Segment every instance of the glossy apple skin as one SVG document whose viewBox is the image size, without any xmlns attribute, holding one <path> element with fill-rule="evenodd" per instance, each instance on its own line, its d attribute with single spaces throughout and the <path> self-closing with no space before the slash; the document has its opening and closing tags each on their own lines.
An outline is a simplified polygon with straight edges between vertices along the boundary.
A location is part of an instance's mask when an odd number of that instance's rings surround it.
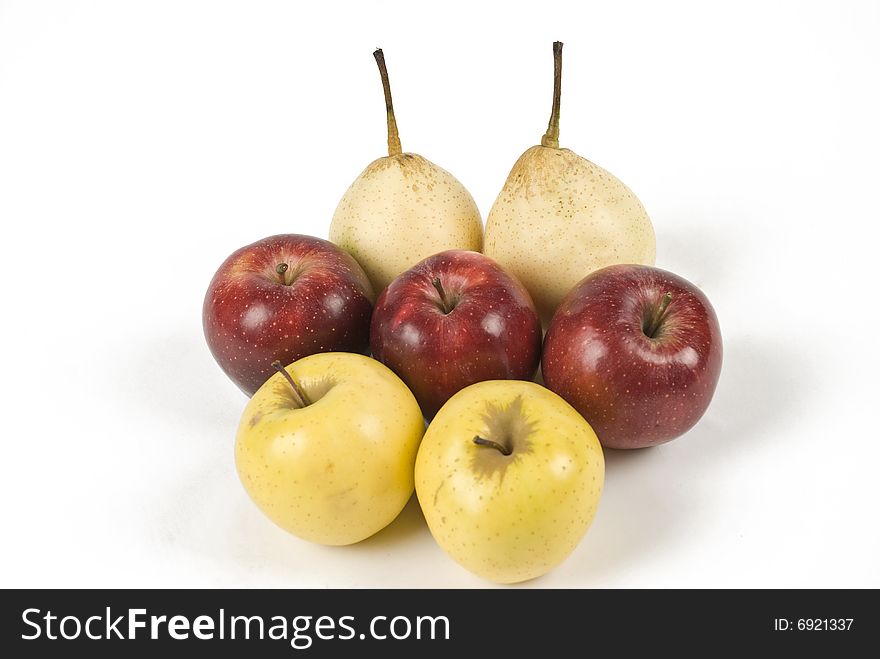
<svg viewBox="0 0 880 659">
<path fill-rule="evenodd" d="M 306 235 L 284 234 L 266 238 L 237 250 L 224 261 L 210 282 L 203 304 L 203 329 L 209 347 L 218 364 L 243 392 L 251 396 L 275 372 L 271 365 L 275 359 L 287 364 L 308 355 L 324 352 L 365 352 L 368 346 L 373 294 L 368 278 L 352 256 L 328 241 Z M 283 280 L 275 269 L 283 262 L 289 265 Z"/>
<path fill-rule="evenodd" d="M 525 287 L 490 258 L 476 252 L 464 250 L 449 250 L 427 258 L 397 277 L 380 295 L 373 315 L 370 340 L 373 356 L 391 368 L 413 392 L 427 418 L 431 418 L 450 397 L 467 386 L 485 380 L 532 380 L 540 360 L 541 326 L 534 305 Z M 440 294 L 432 283 L 435 278 L 439 279 L 448 298 L 457 302 L 448 314 L 442 311 Z"/>
<path fill-rule="evenodd" d="M 257 506 L 277 525 L 305 540 L 330 545 L 350 545 L 374 534 L 395 519 L 414 492 L 414 463 L 425 423 L 414 397 L 399 378 L 379 362 L 362 355 L 346 353 L 324 353 L 310 356 L 285 367 L 307 396 L 311 404 L 303 408 L 292 395 L 291 387 L 278 373 L 268 380 L 246 405 L 236 437 L 235 462 L 243 486 Z"/>
<path fill-rule="evenodd" d="M 614 265 L 590 274 L 572 289 L 553 316 L 544 343 L 542 371 L 546 386 L 570 403 L 591 424 L 605 448 L 643 448 L 670 441 L 690 429 L 706 411 L 718 383 L 722 362 L 722 340 L 717 317 L 707 297 L 695 285 L 672 273 L 648 266 Z M 673 295 L 657 332 L 649 339 L 643 328 L 667 292 Z"/>
</svg>

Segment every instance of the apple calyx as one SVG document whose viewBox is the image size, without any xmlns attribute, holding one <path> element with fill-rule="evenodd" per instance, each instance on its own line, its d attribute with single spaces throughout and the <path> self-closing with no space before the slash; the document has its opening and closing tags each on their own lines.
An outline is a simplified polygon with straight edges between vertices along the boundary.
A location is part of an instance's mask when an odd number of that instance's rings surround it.
<svg viewBox="0 0 880 659">
<path fill-rule="evenodd" d="M 440 303 L 438 306 L 444 315 L 448 315 L 456 307 L 456 300 L 450 299 L 447 295 L 438 276 L 432 280 L 432 284 L 437 291 L 440 297 Z"/>
<path fill-rule="evenodd" d="M 394 113 L 389 79 L 382 49 L 378 48 L 373 54 L 378 66 L 383 87 L 386 108 L 388 135 L 388 150 L 389 156 L 394 156 L 402 153 L 402 149 L 395 117 Z"/>
<path fill-rule="evenodd" d="M 554 68 L 554 83 L 553 100 L 551 114 L 547 130 L 541 140 L 541 146 L 554 148 L 559 149 L 559 124 L 561 93 L 562 61 L 562 51 L 563 43 L 556 40 L 553 44 Z"/>
<path fill-rule="evenodd" d="M 275 370 L 282 374 L 289 384 L 293 392 L 295 401 L 300 408 L 304 408 L 311 404 L 311 402 L 300 385 L 284 367 L 280 361 L 276 359 L 271 365 Z"/>
<path fill-rule="evenodd" d="M 644 325 L 643 330 L 646 336 L 653 339 L 659 329 L 672 298 L 672 292 L 666 292 L 652 315 Z"/>
<path fill-rule="evenodd" d="M 502 455 L 507 456 L 512 455 L 512 449 L 508 446 L 502 444 L 493 440 L 484 438 L 478 435 L 473 438 L 473 443 L 479 446 L 491 447 L 499 451 Z"/>
</svg>

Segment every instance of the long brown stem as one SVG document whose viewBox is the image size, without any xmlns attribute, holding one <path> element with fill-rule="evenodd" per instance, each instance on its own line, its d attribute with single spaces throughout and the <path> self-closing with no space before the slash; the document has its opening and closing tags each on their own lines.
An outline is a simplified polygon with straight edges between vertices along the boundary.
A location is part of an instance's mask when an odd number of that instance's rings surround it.
<svg viewBox="0 0 880 659">
<path fill-rule="evenodd" d="M 284 367 L 281 362 L 276 360 L 271 364 L 274 369 L 283 375 L 291 387 L 297 402 L 300 407 L 305 407 L 311 404 L 309 399 L 299 384 Z"/>
<path fill-rule="evenodd" d="M 559 125 L 561 94 L 562 66 L 562 53 L 563 43 L 556 40 L 553 44 L 554 68 L 554 86 L 552 110 L 547 130 L 541 141 L 542 146 L 554 148 L 559 148 Z"/>
<path fill-rule="evenodd" d="M 376 50 L 373 54 L 379 69 L 383 87 L 386 107 L 388 136 L 388 150 L 389 156 L 394 156 L 401 153 L 402 149 L 395 117 L 394 112 L 389 79 L 382 48 Z"/>
</svg>

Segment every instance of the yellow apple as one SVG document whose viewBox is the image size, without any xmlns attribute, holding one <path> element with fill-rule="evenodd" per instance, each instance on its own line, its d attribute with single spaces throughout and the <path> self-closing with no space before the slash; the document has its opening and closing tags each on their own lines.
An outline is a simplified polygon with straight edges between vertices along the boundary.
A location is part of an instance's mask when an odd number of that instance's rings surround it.
<svg viewBox="0 0 880 659">
<path fill-rule="evenodd" d="M 276 361 L 276 373 L 257 391 L 245 409 L 237 433 L 235 449 L 236 467 L 245 489 L 260 509 L 277 525 L 303 539 L 327 545 L 349 545 L 373 535 L 394 520 L 413 493 L 413 465 L 424 430 L 424 420 L 413 394 L 391 370 L 369 357 L 348 353 L 322 353 L 303 358 L 285 369 Z"/>
<path fill-rule="evenodd" d="M 590 426 L 565 400 L 543 387 L 526 381 L 486 381 L 469 386 L 452 397 L 440 410 L 426 431 L 417 456 L 415 471 L 416 493 L 432 535 L 441 547 L 463 567 L 484 578 L 501 583 L 517 582 L 541 576 L 565 560 L 583 537 L 594 516 L 604 483 L 604 458 L 598 439 Z"/>
</svg>

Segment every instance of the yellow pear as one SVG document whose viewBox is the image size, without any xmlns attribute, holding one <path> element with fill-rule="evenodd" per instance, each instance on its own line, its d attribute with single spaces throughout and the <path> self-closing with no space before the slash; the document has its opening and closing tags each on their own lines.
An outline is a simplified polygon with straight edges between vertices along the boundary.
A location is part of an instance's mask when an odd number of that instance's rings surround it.
<svg viewBox="0 0 880 659">
<path fill-rule="evenodd" d="M 650 220 L 639 200 L 627 186 L 609 172 L 568 149 L 559 148 L 559 127 L 562 42 L 554 42 L 554 98 L 549 126 L 539 145 L 529 148 L 514 165 L 487 219 L 484 253 L 495 260 L 518 278 L 528 289 L 546 325 L 558 305 L 573 286 L 592 271 L 617 263 L 653 265 L 655 258 L 655 234 Z"/>
<path fill-rule="evenodd" d="M 482 220 L 473 198 L 463 185 L 451 174 L 423 157 L 413 153 L 403 153 L 394 114 L 389 80 L 382 50 L 373 52 L 380 71 L 385 96 L 388 134 L 388 156 L 373 161 L 352 184 L 343 196 L 334 214 L 329 231 L 330 240 L 352 254 L 365 271 L 378 295 L 397 275 L 427 257 L 447 249 L 482 250 Z"/>
</svg>

